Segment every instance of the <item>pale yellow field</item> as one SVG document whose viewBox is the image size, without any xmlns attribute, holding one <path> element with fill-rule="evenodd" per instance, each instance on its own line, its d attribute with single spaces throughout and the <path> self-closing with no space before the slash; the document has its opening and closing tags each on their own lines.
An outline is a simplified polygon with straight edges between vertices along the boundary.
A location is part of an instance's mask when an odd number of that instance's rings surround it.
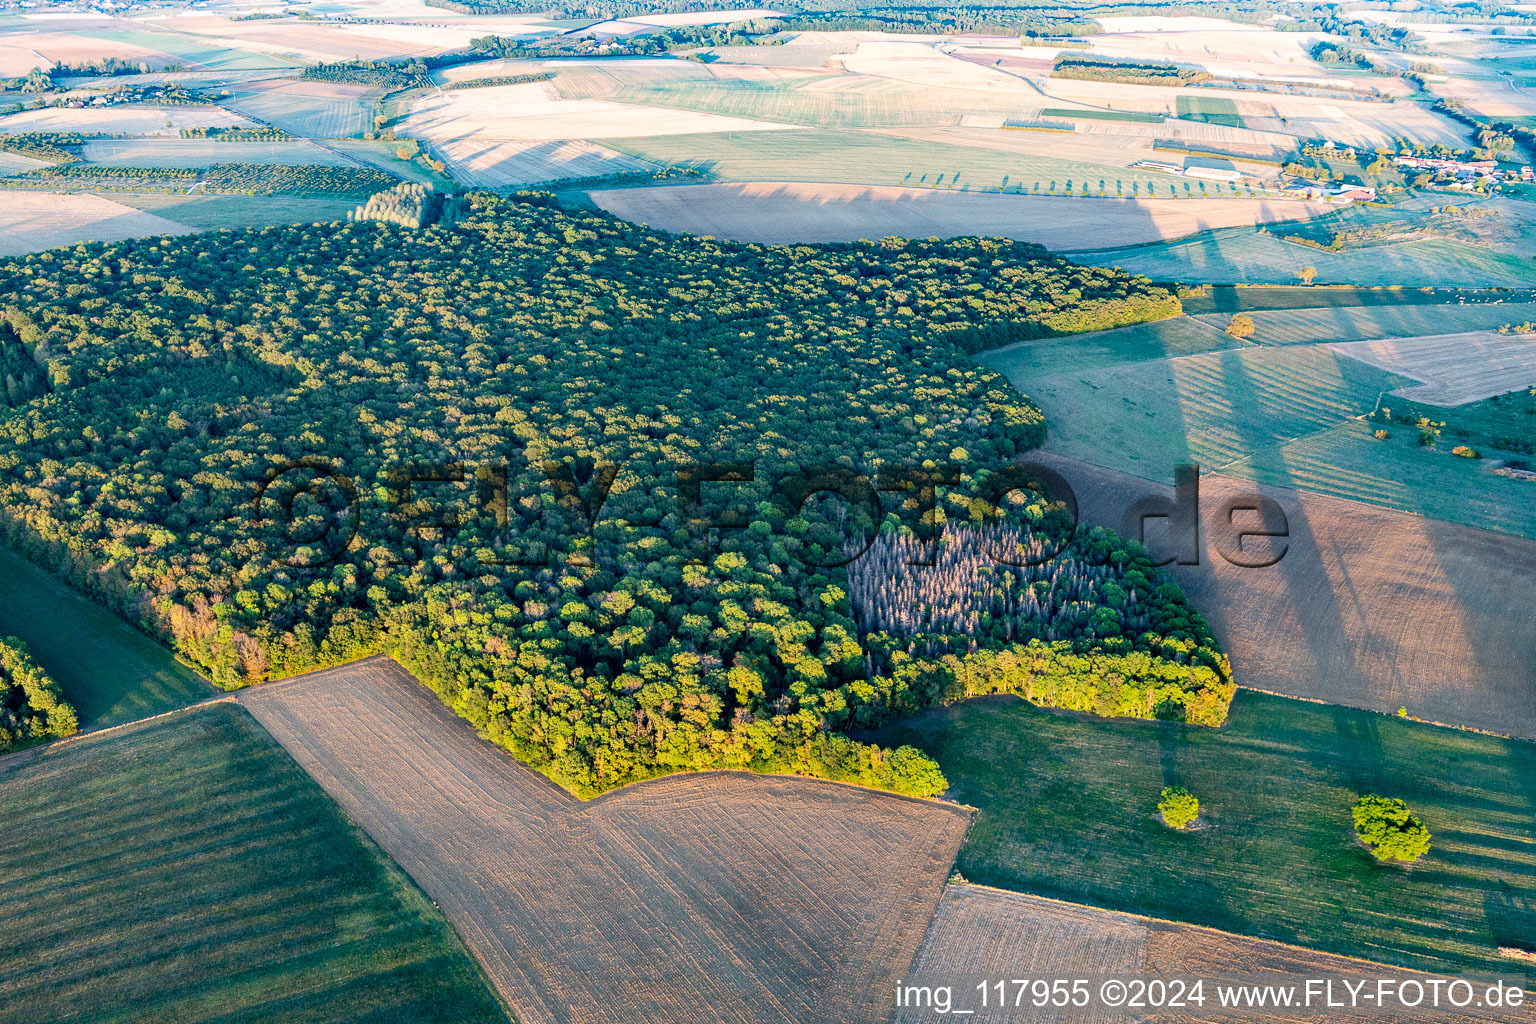
<svg viewBox="0 0 1536 1024">
<path fill-rule="evenodd" d="M 357 24 L 279 19 L 239 22 L 223 17 L 179 18 L 163 26 L 225 46 L 286 56 L 298 56 L 319 61 L 336 61 L 355 58 L 374 60 L 400 56 L 423 56 L 468 46 L 471 39 L 488 33 L 484 27 L 471 21 L 401 25 L 379 24 Z"/>
<path fill-rule="evenodd" d="M 401 134 L 424 139 L 438 145 L 466 139 L 482 142 L 592 139 L 780 129 L 794 126 L 697 112 L 593 100 L 562 100 L 548 82 L 444 92 L 418 99 L 400 127 Z"/>
<path fill-rule="evenodd" d="M 61 246 L 94 241 L 108 242 L 149 235 L 190 233 L 193 229 L 183 224 L 157 216 L 90 194 L 59 194 L 25 191 L 7 191 L 0 200 L 0 255 L 11 256 Z"/>
<path fill-rule="evenodd" d="M 1263 199 L 1138 200 L 1012 195 L 857 185 L 754 182 L 593 191 L 592 198 L 599 206 L 625 219 L 674 232 L 709 235 L 749 242 L 826 242 L 897 236 L 908 237 L 1003 236 L 1060 249 L 1082 249 L 1086 240 L 1099 249 L 1181 237 L 1200 230 L 1311 217 L 1330 208 L 1325 204 Z"/>
<path fill-rule="evenodd" d="M 1484 331 L 1455 334 L 1337 343 L 1326 346 L 1338 353 L 1397 374 L 1423 381 L 1423 385 L 1399 389 L 1391 394 L 1437 406 L 1456 406 L 1536 386 L 1536 335 L 1506 335 Z"/>
<path fill-rule="evenodd" d="M 1471 79 L 1452 76 L 1433 85 L 1431 91 L 1437 95 L 1459 99 L 1470 112 L 1491 118 L 1524 118 L 1536 115 L 1536 90 L 1526 87 L 1517 90 L 1508 80 Z"/>
<path fill-rule="evenodd" d="M 86 133 L 178 136 L 181 128 L 250 125 L 250 121 L 224 108 L 210 105 L 174 106 L 124 104 L 116 106 L 93 108 L 44 108 L 24 111 L 0 117 L 0 132 L 77 131 Z"/>
</svg>

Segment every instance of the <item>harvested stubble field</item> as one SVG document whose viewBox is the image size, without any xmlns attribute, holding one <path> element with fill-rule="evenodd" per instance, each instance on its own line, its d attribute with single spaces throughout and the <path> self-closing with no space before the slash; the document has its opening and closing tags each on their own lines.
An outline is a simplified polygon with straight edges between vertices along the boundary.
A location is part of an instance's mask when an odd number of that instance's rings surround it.
<svg viewBox="0 0 1536 1024">
<path fill-rule="evenodd" d="M 961 809 L 818 782 L 727 773 L 675 777 L 644 783 L 583 804 L 483 741 L 393 661 L 378 658 L 243 693 L 241 702 L 444 909 L 522 1024 L 593 1022 L 674 1024 L 744 1022 L 864 1022 L 884 1014 L 891 985 L 910 964 L 967 826 Z"/>
<path fill-rule="evenodd" d="M 189 233 L 193 229 L 182 223 L 161 217 L 91 194 L 61 194 L 41 192 L 8 192 L 0 209 L 0 255 L 15 255 L 89 241 L 107 242 L 152 235 Z"/>
<path fill-rule="evenodd" d="M 1536 707 L 1529 698 L 1536 683 L 1536 634 L 1517 610 L 1528 606 L 1529 580 L 1536 575 L 1536 542 L 1314 493 L 1207 473 L 1201 480 L 1202 538 L 1198 565 L 1170 565 L 1169 571 L 1206 618 L 1232 659 L 1235 681 L 1244 686 L 1386 713 L 1405 707 L 1417 718 L 1536 739 Z M 1220 554 L 1217 510 L 1223 500 L 1258 493 L 1274 499 L 1285 512 L 1290 539 L 1283 558 L 1274 567 L 1249 569 L 1232 565 Z M 1120 529 L 1127 508 L 1145 496 L 1171 497 L 1172 487 L 1042 452 L 1033 457 L 1060 472 L 1076 492 L 1084 521 Z M 1436 454 L 1455 469 L 1476 471 L 1466 459 Z M 1469 489 L 1451 480 L 1451 500 L 1464 500 Z M 1153 524 L 1147 535 L 1161 558 L 1159 529 Z M 1257 524 L 1255 515 L 1238 514 L 1236 525 Z M 1512 487 L 1533 486 L 1487 475 Z"/>
<path fill-rule="evenodd" d="M 415 99 L 408 114 L 398 126 L 399 133 L 438 145 L 468 139 L 481 142 L 508 141 L 541 141 L 660 135 L 686 135 L 698 133 L 767 131 L 790 126 L 695 111 L 598 100 L 562 100 L 548 82 L 534 83 L 442 92 Z"/>
<path fill-rule="evenodd" d="M 89 134 L 109 134 L 164 136 L 178 136 L 181 129 L 199 127 L 249 126 L 250 120 L 221 107 L 209 105 L 163 106 L 159 105 L 124 104 L 110 107 L 70 108 L 41 108 L 0 116 L 0 132 L 9 133 L 74 131 Z"/>
<path fill-rule="evenodd" d="M 1260 984 L 1304 984 L 1307 978 L 1396 976 L 1402 973 L 1376 964 L 1206 929 L 974 885 L 950 885 L 946 890 L 907 984 L 949 984 L 977 1012 L 968 1019 L 978 1024 L 1130 1024 L 1134 1022 L 1253 1021 L 1255 1010 L 1221 1012 L 1211 985 L 1206 985 L 1204 1009 L 1126 1010 L 1094 1005 L 1082 1010 L 1035 1009 L 1032 1005 L 979 1008 L 974 984 L 1019 976 L 1097 979 L 1135 977 L 1227 979 Z M 1314 1011 L 1268 1011 L 1261 1016 L 1265 1024 L 1312 1024 L 1320 1019 Z M 1445 1010 L 1436 1018 L 1439 1024 L 1465 1024 L 1489 1020 L 1486 1015 Z M 894 1018 L 895 1024 L 931 1024 L 933 1010 L 903 1009 Z M 1368 1019 L 1383 1024 L 1424 1020 L 1422 1014 L 1372 1012 Z M 1536 1020 L 1536 1007 L 1526 1007 L 1499 1018 L 1510 1023 Z M 1008 986 L 1009 1001 L 1017 993 Z"/>
<path fill-rule="evenodd" d="M 1466 331 L 1496 329 L 1504 325 L 1536 321 L 1536 303 L 1489 302 L 1485 303 L 1440 303 L 1358 306 L 1333 306 L 1249 312 L 1256 329 L 1249 341 L 1263 346 L 1401 338 Z M 1194 317 L 1217 329 L 1224 329 L 1230 321 L 1231 313 L 1204 313 Z M 1297 299 L 1304 302 L 1307 292 L 1301 292 Z"/>
<path fill-rule="evenodd" d="M 0 549 L 0 636 L 16 636 L 25 642 L 38 662 L 58 682 L 79 714 L 81 728 L 90 729 L 122 724 L 189 704 L 216 693 L 212 685 L 174 659 L 171 653 L 112 614 L 10 550 Z"/>
<path fill-rule="evenodd" d="M 590 195 L 597 205 L 621 218 L 674 232 L 709 235 L 747 242 L 770 243 L 832 242 L 891 236 L 909 237 L 1003 236 L 1059 249 L 1075 247 L 1087 236 L 1108 247 L 1179 237 L 1212 227 L 1289 220 L 1325 212 L 1324 204 L 1242 199 L 1218 199 L 1196 203 L 1174 199 L 1147 200 L 1010 195 L 857 185 L 753 182 L 736 184 L 690 185 L 595 191 Z"/>
<path fill-rule="evenodd" d="M 955 798 L 978 808 L 957 868 L 974 882 L 1231 931 L 1423 971 L 1521 973 L 1498 948 L 1528 945 L 1536 922 L 1536 822 L 1531 813 L 1536 745 L 1371 713 L 1240 690 L 1227 723 L 1220 728 L 1106 719 L 1038 709 L 1014 697 L 983 698 L 928 711 L 885 731 L 885 740 L 920 745 L 941 763 Z M 1400 796 L 1421 816 L 1433 837 L 1432 849 L 1409 871 L 1380 866 L 1355 840 L 1349 807 L 1365 792 Z M 1165 827 L 1156 811 L 1159 791 L 1180 784 L 1198 796 L 1205 827 L 1181 833 Z"/>
<path fill-rule="evenodd" d="M 1435 406 L 1453 407 L 1536 386 L 1536 335 L 1503 335 L 1487 331 L 1338 343 L 1327 347 L 1333 351 L 1390 372 L 1424 382 L 1419 385 L 1393 390 L 1392 395 Z"/>
<path fill-rule="evenodd" d="M 0 769 L 0 879 L 0 1004 L 6 1021 L 177 1022 L 181 1024 L 330 1024 L 334 1022 L 505 1024 L 506 1016 L 440 912 L 237 705 L 219 703 L 113 733 L 41 749 Z"/>
</svg>

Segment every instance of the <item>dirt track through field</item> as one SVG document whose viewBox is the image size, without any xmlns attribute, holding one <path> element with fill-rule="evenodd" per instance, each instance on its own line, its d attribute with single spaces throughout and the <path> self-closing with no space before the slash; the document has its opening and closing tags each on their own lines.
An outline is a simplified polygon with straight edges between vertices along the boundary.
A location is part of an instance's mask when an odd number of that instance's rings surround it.
<svg viewBox="0 0 1536 1024">
<path fill-rule="evenodd" d="M 1536 542 L 1345 500 L 1208 474 L 1201 477 L 1201 564 L 1169 566 L 1172 575 L 1210 623 L 1231 658 L 1237 683 L 1259 689 L 1391 713 L 1404 706 L 1414 718 L 1536 739 L 1536 623 L 1530 600 L 1530 581 L 1536 577 Z M 1217 550 L 1219 505 L 1224 498 L 1257 494 L 1271 497 L 1284 509 L 1290 536 L 1284 558 L 1269 568 L 1242 568 L 1229 563 Z M 1120 529 L 1125 510 L 1142 496 L 1171 496 L 1172 488 L 1051 454 L 1036 453 L 1032 458 L 1060 472 L 1075 492 L 1084 521 Z M 1155 520 L 1147 530 L 1155 548 L 1164 535 Z M 1238 512 L 1237 526 L 1258 525 L 1256 516 Z"/>
<path fill-rule="evenodd" d="M 379 658 L 243 692 L 240 701 L 444 910 L 521 1023 L 710 1024 L 802 1021 L 826 1024 L 884 1019 L 893 980 L 910 966 L 964 835 L 968 817 L 958 808 L 809 780 L 727 773 L 679 776 L 640 784 L 583 804 L 482 739 L 393 661 Z"/>
<path fill-rule="evenodd" d="M 976 1010 L 966 1018 L 976 1024 L 1106 1024 L 1249 1021 L 1267 1024 L 1355 1020 L 1390 1024 L 1399 1020 L 1443 1023 L 1536 1021 L 1536 1007 L 1458 1013 L 1446 1008 L 1393 1013 L 1363 1004 L 1359 1012 L 1252 1010 L 1221 1012 L 1213 982 L 1303 986 L 1308 978 L 1425 979 L 1436 976 L 1205 929 L 977 886 L 948 886 L 907 985 L 952 985 L 955 1008 Z M 981 1008 L 978 981 L 1016 978 L 1087 979 L 1089 994 L 1097 994 L 1104 979 L 1206 979 L 1203 1006 L 1187 1003 L 1183 1009 L 1139 1010 L 1106 1007 L 1096 998 L 1083 1008 L 1035 1010 L 1027 997 L 1023 1008 Z M 932 1008 L 899 1010 L 895 1024 L 928 1024 L 937 1019 Z M 1510 962 L 1512 979 L 1523 973 L 1518 963 Z M 1013 1000 L 1018 990 L 1005 985 L 1006 998 Z M 1336 981 L 1335 991 L 1340 998 L 1346 990 Z"/>
</svg>

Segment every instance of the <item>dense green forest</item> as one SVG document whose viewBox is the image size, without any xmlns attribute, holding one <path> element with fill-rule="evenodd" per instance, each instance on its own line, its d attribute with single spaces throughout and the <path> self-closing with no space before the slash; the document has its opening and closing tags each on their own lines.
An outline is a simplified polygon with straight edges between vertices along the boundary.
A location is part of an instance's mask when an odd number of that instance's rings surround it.
<svg viewBox="0 0 1536 1024">
<path fill-rule="evenodd" d="M 0 638 L 0 754 L 31 744 L 72 735 L 78 730 L 78 717 L 58 686 L 33 660 L 25 644 L 13 637 Z"/>
<path fill-rule="evenodd" d="M 883 752 L 842 734 L 919 703 L 964 696 L 953 675 L 1075 706 L 1151 716 L 1187 708 L 1190 720 L 1219 721 L 1229 674 L 1201 618 L 1136 549 L 1101 531 L 1071 531 L 1061 508 L 1031 491 L 1004 490 L 1009 462 L 1044 440 L 1041 412 L 969 353 L 1015 340 L 1135 322 L 1178 312 L 1175 296 L 1125 272 L 1076 266 L 1030 245 L 994 238 L 765 247 L 662 234 L 593 211 L 561 212 L 546 193 L 506 199 L 473 194 L 446 221 L 418 229 L 377 222 L 266 228 L 61 249 L 0 262 L 0 353 L 8 404 L 0 409 L 0 527 L 10 543 L 166 641 L 227 688 L 383 651 L 394 654 L 488 736 L 574 791 L 587 794 L 667 771 L 727 766 L 805 772 L 923 794 L 943 787 L 932 762 L 912 751 Z M 1063 611 L 1051 630 L 954 632 L 964 621 L 911 623 L 856 601 L 846 550 L 861 539 L 928 536 L 943 518 L 1009 533 L 1021 547 L 1064 546 L 1061 589 L 1038 577 L 1015 580 L 1000 608 L 1042 601 Z"/>
</svg>

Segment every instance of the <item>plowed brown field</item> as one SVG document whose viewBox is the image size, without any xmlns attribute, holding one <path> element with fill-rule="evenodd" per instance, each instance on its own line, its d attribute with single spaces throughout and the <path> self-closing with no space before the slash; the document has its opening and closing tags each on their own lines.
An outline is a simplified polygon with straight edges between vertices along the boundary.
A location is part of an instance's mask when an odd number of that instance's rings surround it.
<svg viewBox="0 0 1536 1024">
<path fill-rule="evenodd" d="M 828 1024 L 884 1019 L 893 982 L 912 962 L 966 829 L 967 814 L 958 808 L 815 781 L 731 773 L 679 776 L 633 786 L 583 804 L 483 740 L 394 662 L 379 658 L 242 693 L 241 702 L 443 909 L 522 1023 L 709 1024 L 801 1021 Z"/>
</svg>

